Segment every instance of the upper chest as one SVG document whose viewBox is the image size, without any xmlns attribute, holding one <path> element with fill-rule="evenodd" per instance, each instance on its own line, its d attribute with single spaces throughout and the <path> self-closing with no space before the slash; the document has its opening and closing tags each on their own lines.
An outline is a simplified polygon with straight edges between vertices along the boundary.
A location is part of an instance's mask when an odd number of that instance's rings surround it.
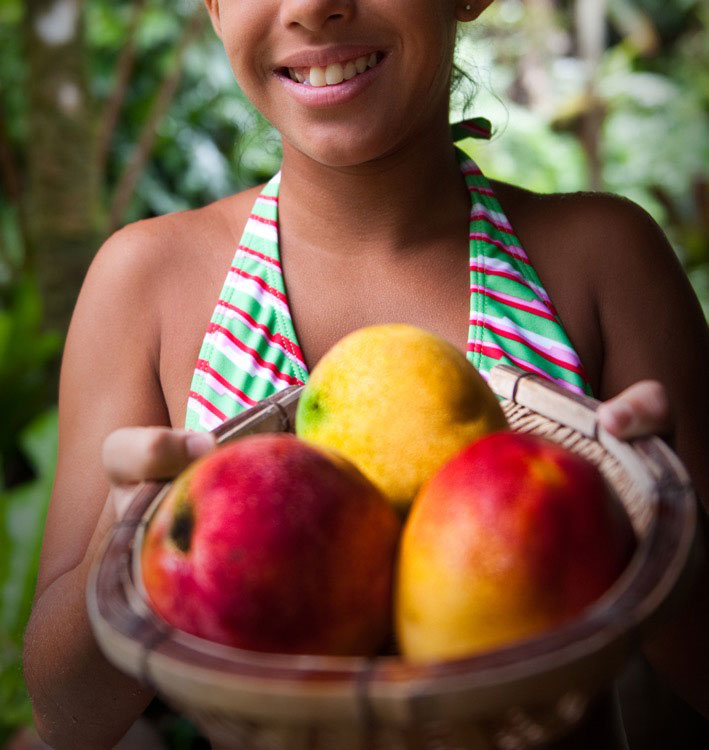
<svg viewBox="0 0 709 750">
<path fill-rule="evenodd" d="M 453 240 L 432 246 L 419 247 L 404 253 L 378 254 L 353 251 L 330 256 L 309 252 L 307 248 L 284 247 L 282 258 L 285 284 L 295 331 L 309 370 L 336 341 L 355 329 L 381 323 L 407 323 L 427 329 L 446 339 L 462 351 L 466 349 L 469 320 L 469 259 L 467 241 Z"/>
</svg>

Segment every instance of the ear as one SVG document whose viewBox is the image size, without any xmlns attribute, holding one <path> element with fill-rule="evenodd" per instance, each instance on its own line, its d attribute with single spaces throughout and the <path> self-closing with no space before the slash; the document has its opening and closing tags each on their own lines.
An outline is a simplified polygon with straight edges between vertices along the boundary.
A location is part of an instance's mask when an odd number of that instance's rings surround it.
<svg viewBox="0 0 709 750">
<path fill-rule="evenodd" d="M 221 37 L 220 12 L 220 4 L 219 0 L 204 0 L 205 6 L 210 17 L 211 22 L 215 32 L 220 39 Z"/>
<path fill-rule="evenodd" d="M 480 15 L 494 0 L 455 0 L 456 4 L 456 17 L 459 22 L 470 22 L 478 18 Z"/>
</svg>

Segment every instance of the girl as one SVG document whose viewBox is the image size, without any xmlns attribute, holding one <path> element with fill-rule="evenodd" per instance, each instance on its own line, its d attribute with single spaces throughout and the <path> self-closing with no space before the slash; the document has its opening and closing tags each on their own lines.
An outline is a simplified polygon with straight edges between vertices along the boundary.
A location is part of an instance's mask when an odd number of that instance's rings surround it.
<svg viewBox="0 0 709 750">
<path fill-rule="evenodd" d="M 536 195 L 514 186 L 489 181 L 455 151 L 448 122 L 450 81 L 457 24 L 473 21 L 493 0 L 205 0 L 215 31 L 222 40 L 240 87 L 284 137 L 281 178 L 198 210 L 139 222 L 115 234 L 100 250 L 85 280 L 67 339 L 60 389 L 60 447 L 57 478 L 46 528 L 35 606 L 26 639 L 26 673 L 41 735 L 55 747 L 109 748 L 121 737 L 151 699 L 151 692 L 108 665 L 91 636 L 83 599 L 88 571 L 131 486 L 144 478 L 172 476 L 191 459 L 214 446 L 210 434 L 170 428 L 205 429 L 283 386 L 300 381 L 333 343 L 354 328 L 385 321 L 413 322 L 453 342 L 484 372 L 497 361 L 514 362 L 608 401 L 599 413 L 604 426 L 624 438 L 656 431 L 672 436 L 701 496 L 709 497 L 703 454 L 707 446 L 708 334 L 700 308 L 665 238 L 647 215 L 630 202 L 603 195 Z M 680 616 L 649 648 L 663 676 L 705 713 L 709 707 L 700 680 L 706 587 L 694 599 L 692 617 Z M 610 722 L 597 721 L 610 735 L 592 741 L 594 747 L 614 748 Z M 485 131 L 478 121 L 467 132 Z"/>
</svg>

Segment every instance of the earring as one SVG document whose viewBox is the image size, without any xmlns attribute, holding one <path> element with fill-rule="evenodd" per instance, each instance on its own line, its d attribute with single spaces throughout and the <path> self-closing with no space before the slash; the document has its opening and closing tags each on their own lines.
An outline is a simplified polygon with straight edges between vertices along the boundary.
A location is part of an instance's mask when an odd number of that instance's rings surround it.
<svg viewBox="0 0 709 750">
<path fill-rule="evenodd" d="M 468 12 L 472 9 L 472 6 L 470 4 L 466 4 L 464 7 L 465 11 L 469 11 Z"/>
</svg>

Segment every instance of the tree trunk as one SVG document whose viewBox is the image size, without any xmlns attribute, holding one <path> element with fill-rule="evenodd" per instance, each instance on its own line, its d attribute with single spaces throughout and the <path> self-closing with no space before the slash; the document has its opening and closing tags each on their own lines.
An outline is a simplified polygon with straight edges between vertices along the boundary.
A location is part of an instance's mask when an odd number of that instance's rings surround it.
<svg viewBox="0 0 709 750">
<path fill-rule="evenodd" d="M 582 117 L 581 128 L 581 141 L 588 158 L 590 186 L 592 190 L 601 190 L 603 186 L 603 161 L 601 151 L 602 132 L 605 119 L 605 110 L 597 89 L 598 68 L 606 45 L 606 22 L 607 0 L 575 0 L 575 18 L 579 55 L 585 65 L 587 108 Z"/>
<path fill-rule="evenodd" d="M 29 0 L 26 7 L 25 36 L 28 67 L 28 186 L 27 205 L 30 245 L 30 263 L 35 269 L 43 296 L 47 326 L 65 332 L 85 272 L 100 240 L 101 204 L 96 154 L 95 109 L 90 99 L 87 84 L 83 21 L 84 0 Z"/>
</svg>

